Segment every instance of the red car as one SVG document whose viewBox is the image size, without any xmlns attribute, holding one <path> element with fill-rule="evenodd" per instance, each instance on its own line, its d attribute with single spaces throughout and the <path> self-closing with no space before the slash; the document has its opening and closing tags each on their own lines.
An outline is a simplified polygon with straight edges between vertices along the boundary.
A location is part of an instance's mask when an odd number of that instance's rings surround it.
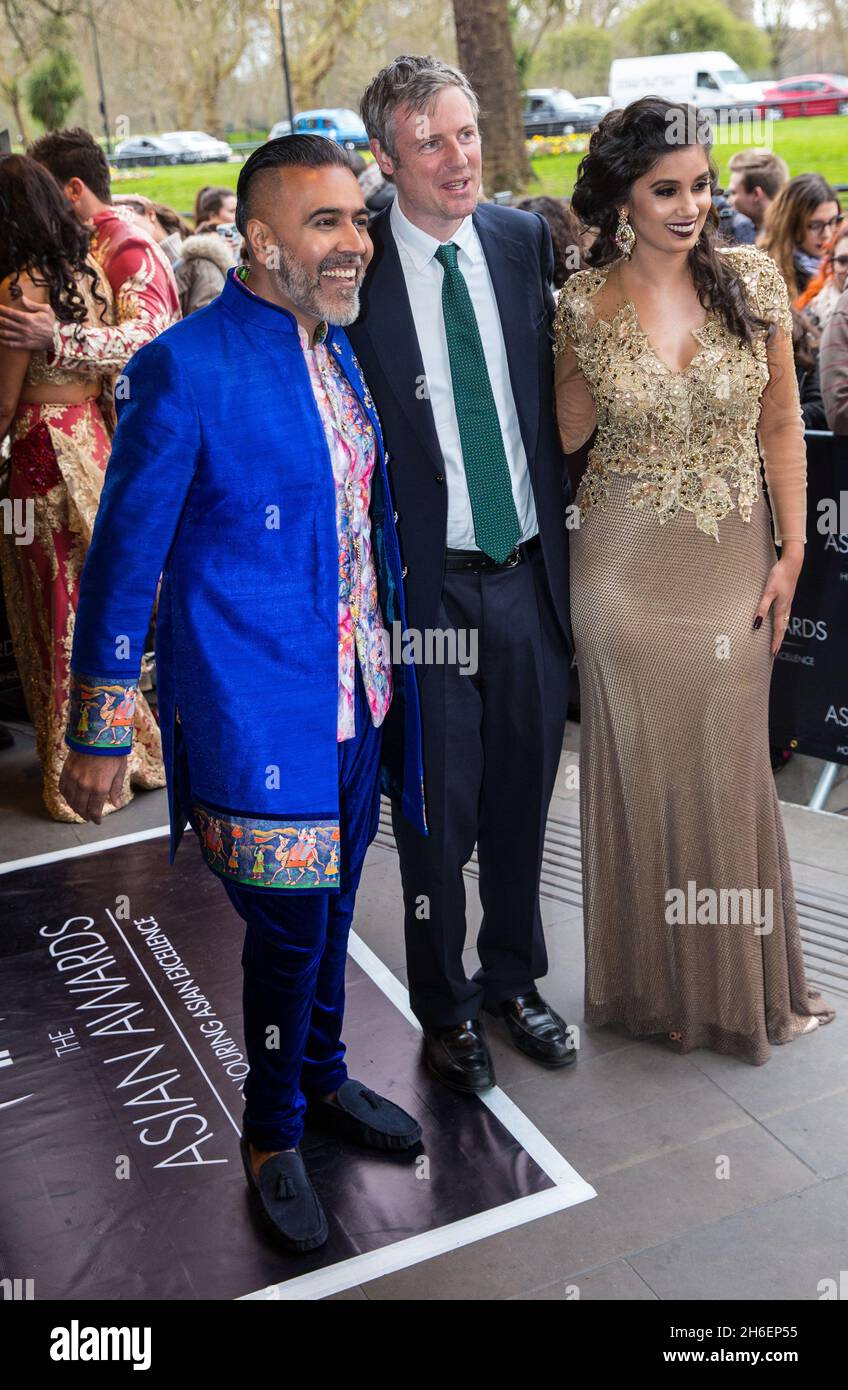
<svg viewBox="0 0 848 1390">
<path fill-rule="evenodd" d="M 772 86 L 764 89 L 762 95 L 766 110 L 774 117 L 810 116 L 839 114 L 848 116 L 848 76 L 831 74 L 806 74 L 786 78 Z"/>
</svg>

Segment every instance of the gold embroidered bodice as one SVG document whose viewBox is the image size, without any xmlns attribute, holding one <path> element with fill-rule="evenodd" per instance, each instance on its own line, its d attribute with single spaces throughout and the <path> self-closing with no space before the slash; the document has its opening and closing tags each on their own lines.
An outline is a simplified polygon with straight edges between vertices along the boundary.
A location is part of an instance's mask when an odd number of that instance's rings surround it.
<svg viewBox="0 0 848 1390">
<path fill-rule="evenodd" d="M 113 295 L 110 285 L 95 259 L 90 255 L 87 262 L 97 273 L 96 289 L 101 302 L 95 300 L 91 278 L 81 274 L 76 281 L 76 286 L 84 302 L 87 312 L 86 324 L 96 327 L 112 325 L 115 321 Z M 69 384 L 97 375 L 94 371 L 81 374 L 79 368 L 73 370 L 52 364 L 52 352 L 48 362 L 48 353 L 42 350 L 31 353 L 24 382 L 29 385 L 58 384 Z M 104 376 L 110 376 L 111 372 L 104 370 Z"/>
<path fill-rule="evenodd" d="M 640 324 L 633 301 L 625 300 L 607 318 L 598 309 L 611 267 L 576 272 L 560 291 L 555 326 L 557 416 L 564 451 L 575 452 L 598 427 L 578 496 L 582 521 L 595 505 L 606 507 L 609 471 L 633 475 L 630 505 L 653 508 L 662 524 L 681 509 L 694 515 L 697 528 L 719 540 L 718 522 L 735 508 L 746 522 L 759 493 L 761 444 L 778 540 L 805 539 L 806 467 L 803 425 L 792 351 L 792 323 L 787 289 L 777 266 L 767 254 L 751 246 L 721 248 L 739 276 L 756 314 L 777 326 L 771 335 L 759 329 L 751 348 L 730 332 L 713 311 L 693 335 L 700 347 L 684 371 L 672 370 L 658 357 Z"/>
</svg>

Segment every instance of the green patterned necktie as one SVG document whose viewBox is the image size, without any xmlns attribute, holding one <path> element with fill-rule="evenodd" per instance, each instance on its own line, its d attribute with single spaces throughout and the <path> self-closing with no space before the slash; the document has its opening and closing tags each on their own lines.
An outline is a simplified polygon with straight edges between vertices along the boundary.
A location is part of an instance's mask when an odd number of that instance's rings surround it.
<svg viewBox="0 0 848 1390">
<path fill-rule="evenodd" d="M 443 268 L 442 303 L 455 407 L 477 546 L 497 562 L 501 564 L 519 543 L 521 530 L 513 496 L 509 468 L 503 444 L 502 434 L 476 317 L 466 281 L 457 263 L 457 246 L 451 242 L 440 246 L 434 255 Z"/>
</svg>

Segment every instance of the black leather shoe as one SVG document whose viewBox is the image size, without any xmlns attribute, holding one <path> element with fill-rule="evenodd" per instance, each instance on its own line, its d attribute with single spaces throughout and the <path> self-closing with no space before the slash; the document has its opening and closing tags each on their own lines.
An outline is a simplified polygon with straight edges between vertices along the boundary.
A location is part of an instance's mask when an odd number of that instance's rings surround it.
<svg viewBox="0 0 848 1390">
<path fill-rule="evenodd" d="M 459 1025 L 446 1028 L 424 1030 L 424 1042 L 427 1066 L 431 1073 L 451 1089 L 466 1093 L 478 1093 L 496 1085 L 493 1063 L 479 1020 L 469 1020 Z"/>
<path fill-rule="evenodd" d="M 258 1201 L 264 1218 L 279 1242 L 292 1251 L 303 1252 L 324 1245 L 328 1237 L 328 1226 L 323 1209 L 306 1172 L 299 1150 L 280 1152 L 265 1160 L 259 1170 L 258 1181 L 254 1174 L 250 1162 L 249 1143 L 243 1134 L 240 1140 L 240 1150 L 249 1187 Z"/>
<path fill-rule="evenodd" d="M 548 1006 L 536 989 L 504 1001 L 495 1008 L 486 1008 L 488 1012 L 505 1020 L 512 1041 L 518 1049 L 534 1060 L 550 1067 L 562 1067 L 577 1062 L 577 1053 L 568 1036 L 568 1026 L 562 1018 Z"/>
<path fill-rule="evenodd" d="M 338 1087 L 334 1103 L 319 1099 L 309 1099 L 307 1106 L 307 1121 L 366 1147 L 390 1151 L 406 1150 L 415 1146 L 422 1137 L 421 1127 L 416 1120 L 400 1107 L 371 1090 L 358 1081 L 348 1078 Z"/>
</svg>

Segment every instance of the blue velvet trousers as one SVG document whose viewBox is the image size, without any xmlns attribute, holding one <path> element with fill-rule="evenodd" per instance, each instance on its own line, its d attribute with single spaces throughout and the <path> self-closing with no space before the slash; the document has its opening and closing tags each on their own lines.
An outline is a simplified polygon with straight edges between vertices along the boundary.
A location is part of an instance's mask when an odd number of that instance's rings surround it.
<svg viewBox="0 0 848 1390">
<path fill-rule="evenodd" d="M 259 890 L 222 880 L 232 903 L 246 924 L 242 957 L 244 1030 L 250 1072 L 245 1082 L 244 1134 L 257 1149 L 267 1151 L 297 1147 L 302 1136 L 307 1096 L 319 1097 L 334 1091 L 347 1077 L 342 1039 L 347 943 L 363 861 L 379 824 L 379 755 L 382 730 L 373 726 L 357 661 L 355 701 L 356 735 L 338 744 L 340 812 L 340 889 L 339 893 Z"/>
</svg>

